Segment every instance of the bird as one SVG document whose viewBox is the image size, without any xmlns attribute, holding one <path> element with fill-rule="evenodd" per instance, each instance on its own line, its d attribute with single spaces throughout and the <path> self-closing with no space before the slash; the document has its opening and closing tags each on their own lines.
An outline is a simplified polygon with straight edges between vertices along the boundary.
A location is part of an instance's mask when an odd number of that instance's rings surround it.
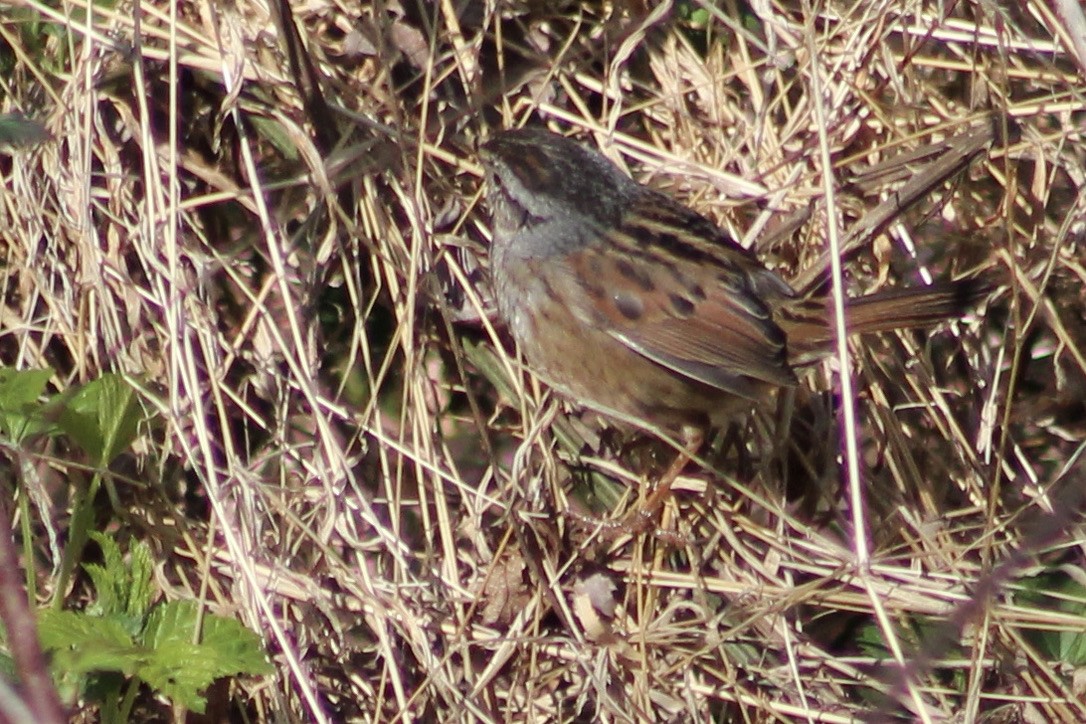
<svg viewBox="0 0 1086 724">
<path fill-rule="evenodd" d="M 768 398 L 774 388 L 797 386 L 800 372 L 830 354 L 836 337 L 825 283 L 797 290 L 717 224 L 667 195 L 634 180 L 596 150 L 540 127 L 498 132 L 479 147 L 491 225 L 489 265 L 498 316 L 504 321 L 530 369 L 562 396 L 613 419 L 681 440 L 687 455 L 672 466 L 672 476 L 701 445 L 705 430 Z M 973 276 L 920 287 L 890 289 L 846 300 L 845 315 L 850 335 L 934 325 L 960 316 L 987 292 L 987 284 Z"/>
</svg>

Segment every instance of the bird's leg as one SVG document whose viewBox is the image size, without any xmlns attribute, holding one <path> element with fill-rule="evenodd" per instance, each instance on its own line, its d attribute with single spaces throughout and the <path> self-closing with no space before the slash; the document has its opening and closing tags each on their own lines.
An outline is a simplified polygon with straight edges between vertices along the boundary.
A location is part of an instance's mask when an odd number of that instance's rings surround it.
<svg viewBox="0 0 1086 724">
<path fill-rule="evenodd" d="M 675 459 L 661 477 L 652 491 L 641 506 L 630 514 L 622 523 L 632 532 L 643 532 L 655 526 L 654 521 L 661 508 L 670 497 L 672 486 L 687 464 L 700 450 L 704 442 L 704 430 L 700 427 L 685 424 L 680 431 L 682 447 Z"/>
<path fill-rule="evenodd" d="M 684 545 L 687 541 L 680 536 L 658 529 L 655 520 L 660 510 L 670 496 L 672 485 L 690 460 L 698 453 L 704 442 L 704 432 L 702 428 L 693 426 L 684 426 L 680 432 L 682 448 L 644 501 L 637 508 L 626 515 L 623 519 L 615 521 L 605 521 L 590 515 L 567 510 L 567 515 L 579 523 L 592 528 L 605 539 L 612 539 L 625 535 L 633 535 L 654 531 L 662 537 L 669 539 L 676 545 Z"/>
</svg>

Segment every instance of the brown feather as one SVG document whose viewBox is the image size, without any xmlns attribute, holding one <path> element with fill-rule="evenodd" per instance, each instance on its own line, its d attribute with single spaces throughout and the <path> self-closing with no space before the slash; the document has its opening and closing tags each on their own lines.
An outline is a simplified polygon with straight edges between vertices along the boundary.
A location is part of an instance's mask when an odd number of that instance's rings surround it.
<svg viewBox="0 0 1086 724">
<path fill-rule="evenodd" d="M 903 329 L 928 327 L 959 316 L 990 292 L 990 286 L 974 277 L 956 280 L 940 282 L 926 287 L 887 290 L 848 300 L 846 304 L 846 321 L 850 336 Z M 795 304 L 783 306 L 778 321 L 787 334 L 789 342 L 789 358 L 792 364 L 802 364 L 814 362 L 827 354 L 835 335 L 832 319 L 832 307 L 827 297 L 817 297 L 799 300 Z"/>
</svg>

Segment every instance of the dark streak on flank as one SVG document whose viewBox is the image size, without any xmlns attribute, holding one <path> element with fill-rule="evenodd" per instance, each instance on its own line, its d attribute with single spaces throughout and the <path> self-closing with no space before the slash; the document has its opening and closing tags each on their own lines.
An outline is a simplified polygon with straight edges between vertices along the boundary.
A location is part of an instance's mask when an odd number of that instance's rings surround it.
<svg viewBox="0 0 1086 724">
<path fill-rule="evenodd" d="M 545 274 L 537 274 L 536 277 L 538 281 L 542 284 L 547 297 L 552 299 L 557 297 L 556 291 Z"/>
<path fill-rule="evenodd" d="M 580 286 L 592 297 L 596 299 L 603 299 L 607 296 L 607 292 L 604 286 L 585 280 L 580 280 Z"/>
</svg>

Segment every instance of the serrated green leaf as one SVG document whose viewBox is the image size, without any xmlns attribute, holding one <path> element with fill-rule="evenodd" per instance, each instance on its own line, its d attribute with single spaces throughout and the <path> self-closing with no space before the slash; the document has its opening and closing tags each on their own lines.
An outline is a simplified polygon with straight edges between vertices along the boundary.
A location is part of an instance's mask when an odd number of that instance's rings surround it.
<svg viewBox="0 0 1086 724">
<path fill-rule="evenodd" d="M 108 567 L 92 564 L 87 564 L 82 567 L 90 578 L 96 593 L 95 601 L 88 605 L 86 613 L 92 616 L 105 616 L 123 610 L 123 582 L 118 582 Z"/>
<path fill-rule="evenodd" d="M 259 675 L 271 673 L 274 669 L 267 660 L 261 639 L 259 635 L 235 619 L 212 615 L 205 618 L 201 643 L 204 647 L 214 650 L 221 663 L 219 671 L 221 675 Z"/>
<path fill-rule="evenodd" d="M 154 593 L 153 578 L 153 559 L 149 546 L 141 541 L 134 542 L 129 553 L 129 562 L 125 562 L 118 544 L 110 537 L 99 532 L 91 532 L 88 536 L 102 548 L 104 565 L 86 564 L 84 568 L 93 581 L 96 593 L 95 601 L 88 608 L 88 612 L 101 615 L 118 613 L 138 622 L 141 628 Z"/>
<path fill-rule="evenodd" d="M 198 713 L 203 713 L 206 703 L 203 691 L 220 676 L 216 670 L 214 658 L 209 656 L 201 645 L 179 640 L 167 640 L 155 649 L 153 655 L 140 670 L 140 678 L 173 701 L 181 704 Z"/>
<path fill-rule="evenodd" d="M 121 621 L 111 617 L 89 616 L 83 613 L 43 609 L 38 612 L 39 637 L 43 649 L 52 654 L 55 668 L 65 676 L 79 675 L 95 671 L 116 671 L 130 676 L 137 670 L 148 654 L 137 646 Z"/>
<path fill-rule="evenodd" d="M 50 656 L 50 666 L 58 688 L 68 696 L 78 696 L 97 675 L 109 673 L 130 676 L 139 670 L 147 655 L 132 639 L 121 622 L 109 618 L 91 617 L 85 613 L 41 608 L 38 612 L 38 632 L 42 647 Z"/>
<path fill-rule="evenodd" d="M 100 643 L 96 645 L 53 651 L 53 666 L 66 677 L 81 677 L 94 673 L 113 672 L 128 676 L 136 675 L 144 667 L 149 654 L 138 647 L 130 645 Z"/>
<path fill-rule="evenodd" d="M 145 619 L 156 590 L 153 581 L 154 560 L 151 549 L 146 543 L 139 541 L 132 548 L 130 552 L 130 583 L 126 605 L 126 612 L 134 618 Z"/>
<path fill-rule="evenodd" d="M 98 531 L 88 531 L 88 537 L 97 543 L 101 549 L 105 566 L 111 570 L 115 571 L 119 574 L 123 574 L 126 570 L 123 561 L 123 553 L 119 545 L 112 536 Z"/>
<path fill-rule="evenodd" d="M 122 554 L 118 545 L 112 538 L 99 532 L 91 531 L 88 535 L 93 540 L 98 543 L 102 551 L 104 565 L 90 564 L 84 565 L 84 569 L 92 580 L 95 591 L 95 600 L 87 609 L 87 614 L 103 616 L 125 611 L 126 592 L 129 586 L 129 577 L 127 568 L 124 564 Z"/>
<path fill-rule="evenodd" d="M 148 617 L 142 636 L 142 642 L 151 649 L 158 649 L 170 640 L 191 641 L 195 640 L 195 629 L 198 616 L 198 610 L 195 604 L 189 601 L 169 601 L 155 608 Z"/>
<path fill-rule="evenodd" d="M 97 466 L 105 467 L 135 439 L 141 414 L 135 391 L 121 376 L 106 373 L 100 378 L 86 384 L 67 399 L 58 416 L 58 424 L 90 457 Z"/>
<path fill-rule="evenodd" d="M 38 613 L 38 625 L 42 648 L 49 650 L 54 650 L 90 644 L 104 643 L 110 645 L 132 645 L 133 640 L 118 623 L 104 617 L 93 617 L 79 612 L 42 609 Z"/>
<path fill-rule="evenodd" d="M 174 702 L 199 713 L 204 711 L 206 700 L 203 692 L 215 680 L 229 675 L 270 673 L 273 669 L 264 657 L 259 637 L 235 620 L 207 614 L 203 620 L 203 640 L 194 644 L 199 608 L 192 602 L 176 601 L 160 605 L 151 610 L 141 634 L 133 638 L 126 630 L 133 617 L 122 614 L 99 616 L 48 609 L 39 612 L 39 627 L 43 648 L 51 654 L 56 672 L 69 686 L 76 686 L 90 674 L 114 672 L 140 679 Z M 95 566 L 96 574 L 108 582 L 117 571 L 107 570 L 120 564 L 113 556 L 119 551 L 111 540 L 102 545 L 108 562 L 105 566 Z"/>
<path fill-rule="evenodd" d="M 197 711 L 203 711 L 203 690 L 215 680 L 230 675 L 271 673 L 272 669 L 265 658 L 259 637 L 237 621 L 213 615 L 204 615 L 201 643 L 193 644 L 199 612 L 196 604 L 186 601 L 174 601 L 156 607 L 149 616 L 142 640 L 145 646 L 154 652 L 154 657 L 141 675 L 144 680 L 175 700 Z"/>
<path fill-rule="evenodd" d="M 263 674 L 271 671 L 264 654 L 260 637 L 237 620 L 210 614 L 204 616 L 200 642 L 201 651 L 216 677 L 240 674 Z M 198 609 L 194 603 L 186 601 L 173 601 L 157 607 L 148 618 L 142 642 L 150 648 L 157 649 L 173 641 L 194 641 Z"/>
</svg>

